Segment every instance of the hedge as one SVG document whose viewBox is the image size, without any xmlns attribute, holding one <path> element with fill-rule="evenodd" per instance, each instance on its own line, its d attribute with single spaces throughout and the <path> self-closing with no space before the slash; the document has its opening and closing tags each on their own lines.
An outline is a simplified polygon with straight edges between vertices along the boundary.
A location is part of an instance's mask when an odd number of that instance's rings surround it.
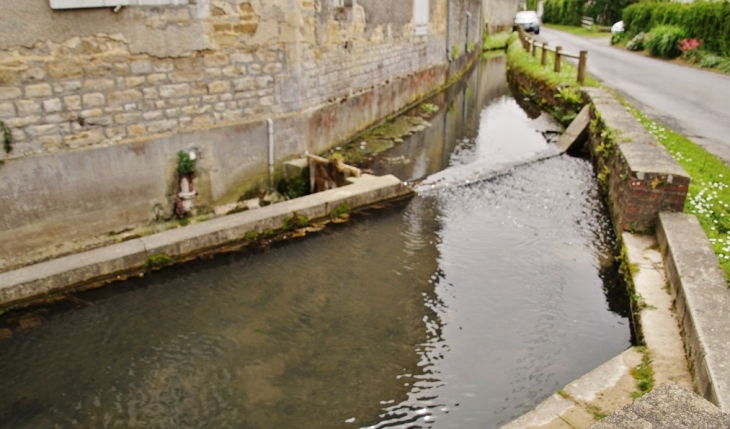
<svg viewBox="0 0 730 429">
<path fill-rule="evenodd" d="M 683 28 L 687 37 L 700 39 L 704 40 L 703 49 L 723 56 L 730 56 L 730 1 L 725 0 L 721 1 L 699 1 L 690 4 L 673 2 L 665 3 L 643 2 L 637 3 L 626 8 L 623 13 L 623 19 L 627 35 L 632 36 L 640 32 L 648 32 L 661 25 L 674 25 Z"/>
<path fill-rule="evenodd" d="M 545 0 L 543 7 L 542 21 L 546 23 L 551 23 L 565 25 L 580 26 L 583 14 L 584 4 L 584 0 Z"/>
</svg>

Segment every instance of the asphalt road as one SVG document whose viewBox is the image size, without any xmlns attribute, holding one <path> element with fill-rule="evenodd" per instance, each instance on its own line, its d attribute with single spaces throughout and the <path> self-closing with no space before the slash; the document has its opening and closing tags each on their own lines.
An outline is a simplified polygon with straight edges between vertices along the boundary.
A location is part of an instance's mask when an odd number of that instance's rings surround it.
<svg viewBox="0 0 730 429">
<path fill-rule="evenodd" d="M 730 76 L 680 65 L 612 47 L 608 38 L 586 38 L 543 27 L 537 39 L 552 46 L 562 46 L 564 51 L 576 53 L 580 50 L 588 50 L 587 72 L 606 86 L 616 91 L 652 119 L 686 136 L 730 164 Z"/>
</svg>

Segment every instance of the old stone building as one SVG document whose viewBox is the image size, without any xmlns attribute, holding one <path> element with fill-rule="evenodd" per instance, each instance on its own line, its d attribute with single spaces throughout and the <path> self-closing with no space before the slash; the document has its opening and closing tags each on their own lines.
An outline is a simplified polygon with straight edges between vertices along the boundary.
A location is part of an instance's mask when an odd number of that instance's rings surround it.
<svg viewBox="0 0 730 429">
<path fill-rule="evenodd" d="M 276 165 L 299 154 L 323 152 L 440 87 L 466 65 L 468 54 L 479 45 L 485 22 L 496 29 L 517 4 L 512 0 L 413 0 L 395 2 L 389 0 L 23 0 L 0 0 L 0 118 L 10 135 L 11 152 L 0 151 L 5 162 L 0 167 L 0 269 L 93 245 L 111 234 L 170 214 L 175 191 L 176 152 L 193 150 L 197 156 L 196 205 L 209 208 L 235 200 L 266 183 L 268 167 L 268 118 L 272 124 Z"/>
</svg>

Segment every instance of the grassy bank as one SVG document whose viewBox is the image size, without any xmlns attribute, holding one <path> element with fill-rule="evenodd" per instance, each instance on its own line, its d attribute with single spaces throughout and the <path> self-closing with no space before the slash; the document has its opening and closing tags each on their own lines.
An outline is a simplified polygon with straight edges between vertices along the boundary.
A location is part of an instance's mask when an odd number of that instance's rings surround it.
<svg viewBox="0 0 730 429">
<path fill-rule="evenodd" d="M 610 37 L 612 33 L 598 31 L 598 27 L 594 25 L 592 29 L 587 29 L 583 27 L 572 26 L 555 24 L 543 24 L 544 27 L 561 31 L 569 33 L 580 36 L 591 37 Z"/>
<path fill-rule="evenodd" d="M 548 51 L 546 65 L 541 65 L 542 48 L 538 47 L 534 57 L 528 52 L 524 50 L 518 38 L 516 38 L 510 42 L 508 52 L 508 61 L 509 67 L 518 69 L 535 78 L 556 88 L 560 86 L 571 86 L 576 88 L 580 86 L 577 81 L 577 70 L 575 66 L 569 62 L 564 60 L 561 61 L 561 70 L 558 74 L 554 72 L 554 54 Z M 599 86 L 595 80 L 586 76 L 586 86 Z"/>
<path fill-rule="evenodd" d="M 503 32 L 492 34 L 485 34 L 482 48 L 484 52 L 490 51 L 501 50 L 505 50 L 510 42 L 516 37 L 513 32 Z"/>
<path fill-rule="evenodd" d="M 640 111 L 622 100 L 625 106 L 660 143 L 665 146 L 673 157 L 692 176 L 684 211 L 696 216 L 713 246 L 726 277 L 730 280 L 730 166 L 684 136 L 665 127 L 648 118 Z M 511 44 L 508 53 L 508 63 L 510 68 L 515 68 L 535 79 L 541 85 L 550 84 L 554 89 L 557 94 L 560 87 L 576 87 L 574 66 L 565 67 L 561 73 L 552 73 L 552 67 L 544 67 L 540 65 L 540 49 L 534 58 L 516 41 Z M 599 86 L 594 80 L 587 78 L 587 84 Z"/>
</svg>

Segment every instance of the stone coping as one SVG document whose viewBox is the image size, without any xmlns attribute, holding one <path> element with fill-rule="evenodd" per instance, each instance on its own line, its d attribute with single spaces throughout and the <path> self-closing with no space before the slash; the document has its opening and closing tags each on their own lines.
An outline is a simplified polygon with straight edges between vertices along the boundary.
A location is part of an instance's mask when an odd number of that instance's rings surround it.
<svg viewBox="0 0 730 429">
<path fill-rule="evenodd" d="M 730 307 L 730 294 L 725 277 L 718 265 L 718 261 L 713 248 L 695 216 L 681 213 L 660 213 L 657 234 L 662 251 L 666 271 L 676 303 L 677 314 L 684 339 L 686 352 L 694 373 L 693 378 L 699 393 L 724 411 L 730 410 L 730 338 L 730 319 L 726 310 Z"/>
<path fill-rule="evenodd" d="M 730 427 L 730 415 L 724 413 L 715 406 L 697 395 L 673 383 L 668 383 L 658 387 L 651 392 L 590 427 L 592 429 L 623 429 L 627 428 L 666 429 L 713 429 Z"/>
<path fill-rule="evenodd" d="M 253 231 L 260 233 L 267 229 L 279 230 L 283 222 L 295 212 L 309 220 L 323 219 L 329 216 L 333 209 L 346 202 L 354 209 L 412 194 L 412 190 L 393 175 L 378 177 L 365 174 L 361 177 L 348 179 L 350 185 L 260 208 L 220 217 L 210 220 L 96 249 L 51 260 L 0 274 L 0 308 L 26 304 L 41 300 L 50 295 L 94 286 L 128 273 L 143 270 L 149 258 L 155 255 L 164 254 L 176 260 L 180 260 L 227 245 L 244 242 L 246 233 Z"/>
</svg>

